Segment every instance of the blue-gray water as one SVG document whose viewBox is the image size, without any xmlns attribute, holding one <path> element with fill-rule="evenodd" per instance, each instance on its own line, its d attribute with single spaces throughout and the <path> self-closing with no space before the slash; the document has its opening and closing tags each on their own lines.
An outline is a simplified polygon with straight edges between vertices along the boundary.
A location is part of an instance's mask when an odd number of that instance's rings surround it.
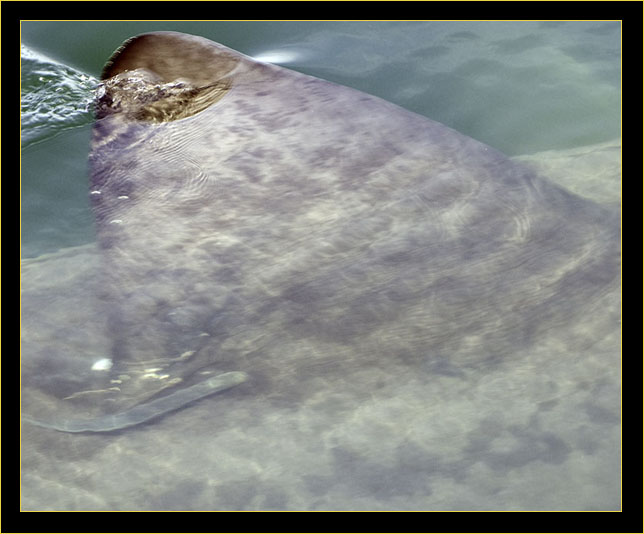
<svg viewBox="0 0 644 534">
<path fill-rule="evenodd" d="M 443 123 L 511 155 L 529 154 L 545 150 L 560 150 L 616 139 L 620 134 L 620 22 L 23 22 L 21 34 L 24 47 L 22 89 L 23 97 L 22 210 L 21 225 L 23 258 L 93 241 L 92 217 L 87 202 L 87 157 L 91 124 L 91 88 L 108 56 L 127 38 L 147 31 L 172 30 L 201 35 L 252 56 L 371 93 Z"/>
</svg>

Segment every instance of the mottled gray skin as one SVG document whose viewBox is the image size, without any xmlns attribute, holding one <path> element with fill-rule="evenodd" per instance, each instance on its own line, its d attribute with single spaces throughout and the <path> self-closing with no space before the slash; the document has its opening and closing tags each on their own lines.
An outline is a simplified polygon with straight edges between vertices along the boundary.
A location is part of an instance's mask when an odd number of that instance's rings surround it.
<svg viewBox="0 0 644 534">
<path fill-rule="evenodd" d="M 135 120 L 123 113 L 109 114 L 96 123 L 91 158 L 91 194 L 104 261 L 106 295 L 116 373 L 129 372 L 139 362 L 168 360 L 163 372 L 184 379 L 196 369 L 213 364 L 224 369 L 241 369 L 272 382 L 305 366 L 331 361 L 339 369 L 385 359 L 423 365 L 446 361 L 454 367 L 489 366 L 514 354 L 518 345 L 531 343 L 604 294 L 617 275 L 618 221 L 614 214 L 554 186 L 491 148 L 432 121 L 372 96 L 272 65 L 259 63 L 205 39 L 177 34 L 153 34 L 146 38 L 179 39 L 177 47 L 206 49 L 215 65 L 220 52 L 224 66 L 213 71 L 232 87 L 218 102 L 188 118 L 162 123 Z M 316 338 L 325 349 L 303 359 L 284 350 L 283 369 L 262 370 L 262 352 L 286 338 Z M 134 396 L 155 385 L 152 380 L 129 381 Z M 274 324 L 279 337 L 257 337 L 266 323 Z M 188 353 L 193 356 L 171 365 L 170 361 Z"/>
</svg>

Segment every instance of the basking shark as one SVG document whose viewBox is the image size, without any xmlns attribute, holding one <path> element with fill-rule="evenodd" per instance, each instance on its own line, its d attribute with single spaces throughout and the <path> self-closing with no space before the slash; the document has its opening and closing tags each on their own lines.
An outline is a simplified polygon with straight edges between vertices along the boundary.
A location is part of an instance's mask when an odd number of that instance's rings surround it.
<svg viewBox="0 0 644 534">
<path fill-rule="evenodd" d="M 24 420 L 30 434 L 58 430 L 71 439 L 125 439 L 183 421 L 169 436 L 191 431 L 189 412 L 203 415 L 195 426 L 212 428 L 213 448 L 220 455 L 235 455 L 235 433 L 249 433 L 241 449 L 264 439 L 268 448 L 300 451 L 266 463 L 285 469 L 273 479 L 260 459 L 272 453 L 254 444 L 244 457 L 263 466 L 251 476 L 246 468 L 219 473 L 209 485 L 224 488 L 258 476 L 264 484 L 300 481 L 310 497 L 258 502 L 253 491 L 229 507 L 305 509 L 341 507 L 342 498 L 324 500 L 334 485 L 321 469 L 301 469 L 315 457 L 349 476 L 343 491 L 358 495 L 349 508 L 403 508 L 406 499 L 422 504 L 434 475 L 459 483 L 478 469 L 513 470 L 542 461 L 546 472 L 580 450 L 593 422 L 615 429 L 619 386 L 614 376 L 596 376 L 603 365 L 619 363 L 619 211 L 578 196 L 480 142 L 374 96 L 253 59 L 204 38 L 172 32 L 155 32 L 130 38 L 108 59 L 98 92 L 90 158 L 90 198 L 96 221 L 97 250 L 78 252 L 84 260 L 63 307 L 92 295 L 86 338 L 67 347 L 86 354 L 39 354 L 35 367 L 56 369 L 43 377 L 23 376 L 23 385 L 36 393 L 26 399 Z M 591 418 L 570 431 L 545 421 L 553 412 L 563 419 Z M 446 416 L 446 409 L 457 406 L 480 407 L 480 418 Z M 38 303 L 24 303 L 22 312 L 38 314 Z M 286 466 L 286 456 L 299 466 L 299 478 Z M 461 451 L 460 457 L 441 449 L 442 441 Z M 521 411 L 521 425 L 503 411 Z M 448 498 L 428 508 L 454 507 Z M 506 441 L 496 449 L 493 441 L 504 432 Z M 478 508 L 464 497 L 462 508 Z M 280 437 L 265 432 L 273 426 Z M 368 473 L 383 479 L 380 486 Z"/>
</svg>

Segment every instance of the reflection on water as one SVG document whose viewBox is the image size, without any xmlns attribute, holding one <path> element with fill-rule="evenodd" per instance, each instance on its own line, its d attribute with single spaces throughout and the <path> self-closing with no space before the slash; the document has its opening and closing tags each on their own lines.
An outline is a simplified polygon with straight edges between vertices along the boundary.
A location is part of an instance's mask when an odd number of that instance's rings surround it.
<svg viewBox="0 0 644 534">
<path fill-rule="evenodd" d="M 294 47 L 292 48 L 268 49 L 256 54 L 252 56 L 255 60 L 263 62 L 272 63 L 285 66 L 301 64 L 306 64 L 307 60 L 310 60 L 312 53 L 308 50 Z"/>
</svg>

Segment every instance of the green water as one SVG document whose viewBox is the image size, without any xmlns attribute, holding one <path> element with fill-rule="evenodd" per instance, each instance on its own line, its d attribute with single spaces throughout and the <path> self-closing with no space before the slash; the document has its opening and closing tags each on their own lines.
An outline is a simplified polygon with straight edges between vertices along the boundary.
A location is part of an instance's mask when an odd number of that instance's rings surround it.
<svg viewBox="0 0 644 534">
<path fill-rule="evenodd" d="M 22 42 L 29 50 L 23 54 L 23 143 L 21 189 L 21 243 L 24 258 L 93 241 L 92 217 L 87 202 L 87 157 L 91 124 L 91 89 L 107 57 L 127 38 L 146 31 L 171 30 L 201 35 L 252 56 L 368 92 L 439 121 L 510 155 L 528 154 L 545 150 L 564 149 L 611 140 L 620 136 L 620 24 L 615 22 L 22 22 Z"/>
</svg>

